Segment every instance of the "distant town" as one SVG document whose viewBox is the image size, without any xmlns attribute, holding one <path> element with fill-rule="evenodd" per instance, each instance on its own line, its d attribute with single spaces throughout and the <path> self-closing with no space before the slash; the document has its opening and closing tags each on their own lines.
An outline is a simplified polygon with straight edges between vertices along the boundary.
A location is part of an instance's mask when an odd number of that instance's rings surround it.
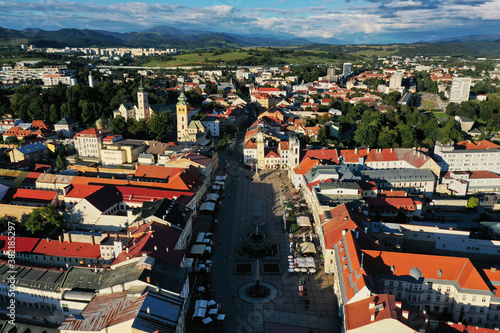
<svg viewBox="0 0 500 333">
<path fill-rule="evenodd" d="M 389 56 L 360 61 L 338 59 L 337 63 L 232 66 L 142 67 L 129 62 L 145 57 L 153 59 L 182 54 L 178 49 L 104 48 L 38 48 L 33 45 L 21 45 L 22 59 L 2 58 L 0 94 L 0 292 L 2 332 L 102 332 L 482 332 L 497 332 L 500 327 L 500 266 L 500 61 L 440 56 Z M 33 51 L 64 56 L 64 60 L 30 58 Z"/>
</svg>

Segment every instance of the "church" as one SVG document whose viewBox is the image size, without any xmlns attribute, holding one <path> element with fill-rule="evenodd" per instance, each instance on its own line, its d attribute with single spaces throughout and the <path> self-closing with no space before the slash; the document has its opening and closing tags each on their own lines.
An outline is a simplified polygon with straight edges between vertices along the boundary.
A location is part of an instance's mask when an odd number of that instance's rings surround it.
<svg viewBox="0 0 500 333">
<path fill-rule="evenodd" d="M 175 105 L 166 105 L 165 103 L 161 103 L 152 105 L 149 104 L 148 93 L 144 89 L 142 78 L 141 79 L 140 86 L 137 95 L 137 105 L 134 105 L 130 102 L 122 104 L 120 106 L 117 110 L 113 111 L 113 117 L 122 116 L 126 120 L 132 118 L 138 121 L 145 119 L 148 123 L 151 118 L 152 112 L 161 113 L 167 113 L 171 122 L 175 124 L 176 118 L 175 119 L 176 110 Z"/>
<path fill-rule="evenodd" d="M 205 127 L 200 120 L 191 120 L 191 109 L 190 105 L 187 101 L 184 90 L 184 85 L 182 82 L 181 86 L 181 90 L 176 107 L 177 121 L 177 142 L 182 145 L 205 145 L 210 142 L 206 137 L 206 131 Z"/>
</svg>

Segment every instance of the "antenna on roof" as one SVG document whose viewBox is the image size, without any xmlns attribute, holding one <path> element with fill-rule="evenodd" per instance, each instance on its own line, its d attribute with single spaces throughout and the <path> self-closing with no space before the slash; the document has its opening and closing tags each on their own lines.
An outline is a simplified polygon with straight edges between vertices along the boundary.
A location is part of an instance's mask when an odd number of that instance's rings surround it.
<svg viewBox="0 0 500 333">
<path fill-rule="evenodd" d="M 361 261 L 360 268 L 363 269 L 364 269 L 364 252 L 362 252 L 361 255 Z"/>
</svg>

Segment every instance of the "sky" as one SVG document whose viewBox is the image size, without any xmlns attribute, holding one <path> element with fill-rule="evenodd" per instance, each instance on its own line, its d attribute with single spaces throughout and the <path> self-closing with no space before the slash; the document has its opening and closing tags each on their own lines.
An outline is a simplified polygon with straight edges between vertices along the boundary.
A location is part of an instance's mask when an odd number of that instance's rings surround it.
<svg viewBox="0 0 500 333">
<path fill-rule="evenodd" d="M 140 1 L 110 0 L 106 1 L 84 0 L 80 1 L 46 0 L 0 1 L 0 27 L 15 29 L 37 28 L 47 30 L 56 30 L 64 28 L 95 29 L 120 32 L 143 31 L 155 26 L 166 25 L 181 29 L 234 33 L 250 36 L 262 36 L 292 38 L 304 38 L 315 42 L 356 44 L 405 43 L 479 34 L 500 34 L 500 0 L 313 0 L 309 1 L 287 0 L 205 0 L 162 1 L 154 0 Z"/>
</svg>

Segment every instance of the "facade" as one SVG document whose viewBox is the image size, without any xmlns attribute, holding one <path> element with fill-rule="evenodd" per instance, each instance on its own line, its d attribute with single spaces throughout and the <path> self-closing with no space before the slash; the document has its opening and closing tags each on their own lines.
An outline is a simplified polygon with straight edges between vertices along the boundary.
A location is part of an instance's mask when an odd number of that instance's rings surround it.
<svg viewBox="0 0 500 333">
<path fill-rule="evenodd" d="M 400 190 L 405 190 L 407 193 L 415 195 L 422 195 L 426 197 L 431 198 L 435 190 L 437 178 L 435 174 L 430 169 L 402 169 L 398 170 L 370 170 L 360 171 L 363 180 L 368 181 L 373 181 L 379 189 L 385 190 L 389 189 Z"/>
<path fill-rule="evenodd" d="M 186 141 L 186 137 L 188 137 L 188 129 L 191 118 L 190 109 L 190 105 L 187 101 L 187 99 L 184 93 L 184 85 L 181 86 L 181 91 L 176 108 L 177 108 L 177 141 L 180 142 Z"/>
<path fill-rule="evenodd" d="M 482 170 L 500 173 L 500 146 L 487 140 L 477 141 L 478 142 L 468 141 L 464 141 L 453 144 L 444 144 L 436 143 L 434 150 L 434 158 L 440 166 L 443 171 L 478 171 Z"/>
<path fill-rule="evenodd" d="M 344 63 L 343 66 L 343 76 L 346 77 L 350 76 L 353 73 L 352 68 L 352 63 Z"/>
<path fill-rule="evenodd" d="M 79 125 L 78 120 L 71 116 L 66 116 L 54 125 L 54 129 L 56 133 L 60 136 L 64 138 L 73 138 L 78 131 L 79 127 Z"/>
<path fill-rule="evenodd" d="M 81 159 L 87 157 L 100 159 L 100 150 L 102 143 L 103 137 L 110 131 L 106 130 L 101 130 L 92 128 L 78 133 L 74 136 L 75 147 Z"/>
<path fill-rule="evenodd" d="M 452 79 L 452 83 L 449 102 L 460 104 L 461 103 L 469 100 L 470 89 L 471 85 L 471 78 L 467 77 L 463 77 L 459 78 L 456 77 Z"/>
<path fill-rule="evenodd" d="M 30 161 L 32 163 L 39 162 L 44 160 L 48 160 L 49 156 L 49 151 L 47 146 L 40 142 L 36 142 L 31 144 L 30 144 L 13 149 L 10 153 L 11 162 L 17 162 L 21 161 L 26 160 Z"/>
</svg>

